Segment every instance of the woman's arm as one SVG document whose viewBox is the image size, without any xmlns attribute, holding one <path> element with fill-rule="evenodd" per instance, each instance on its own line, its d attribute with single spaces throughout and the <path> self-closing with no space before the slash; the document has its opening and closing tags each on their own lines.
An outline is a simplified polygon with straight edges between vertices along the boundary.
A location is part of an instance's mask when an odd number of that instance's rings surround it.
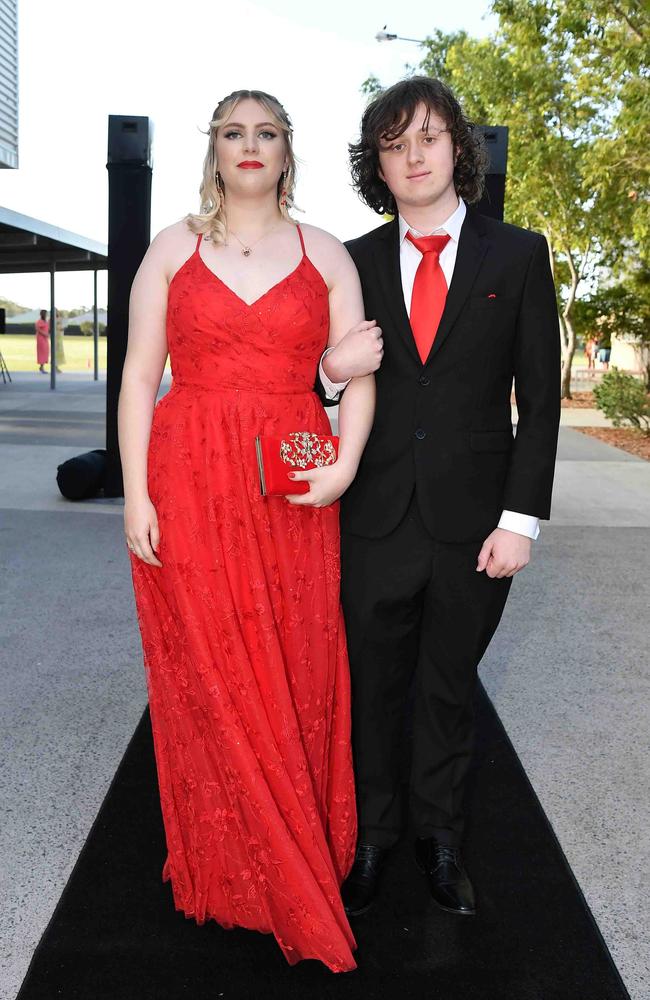
<svg viewBox="0 0 650 1000">
<path fill-rule="evenodd" d="M 373 423 L 375 403 L 375 385 L 374 374 L 352 379 L 343 396 L 339 408 L 339 453 L 337 462 L 328 467 L 290 474 L 292 479 L 309 481 L 311 491 L 307 494 L 293 495 L 287 498 L 292 503 L 305 505 L 326 506 L 337 500 L 348 487 L 354 478 Z M 342 245 L 330 237 L 325 255 L 330 296 L 330 333 L 328 346 L 334 346 L 353 328 L 364 322 L 363 300 L 359 278 L 354 263 Z"/>
<path fill-rule="evenodd" d="M 133 552 L 147 564 L 162 566 L 155 554 L 159 541 L 157 516 L 148 494 L 147 477 L 147 456 L 153 411 L 168 352 L 166 336 L 166 314 L 168 285 L 166 263 L 166 240 L 164 232 L 152 242 L 139 268 L 133 283 L 130 296 L 128 346 L 123 372 L 118 408 L 118 435 L 124 482 L 125 504 L 124 520 L 127 543 Z"/>
</svg>

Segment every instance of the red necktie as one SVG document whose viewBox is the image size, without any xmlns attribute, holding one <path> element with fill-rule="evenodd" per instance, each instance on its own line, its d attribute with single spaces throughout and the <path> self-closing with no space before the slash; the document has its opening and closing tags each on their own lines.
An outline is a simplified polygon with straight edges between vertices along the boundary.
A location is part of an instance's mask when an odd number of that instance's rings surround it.
<svg viewBox="0 0 650 1000">
<path fill-rule="evenodd" d="M 423 255 L 416 273 L 413 289 L 410 313 L 410 322 L 418 352 L 424 365 L 432 347 L 444 308 L 448 289 L 444 274 L 439 262 L 439 255 L 451 237 L 447 234 L 422 237 L 414 237 L 410 231 L 405 235 Z"/>
</svg>

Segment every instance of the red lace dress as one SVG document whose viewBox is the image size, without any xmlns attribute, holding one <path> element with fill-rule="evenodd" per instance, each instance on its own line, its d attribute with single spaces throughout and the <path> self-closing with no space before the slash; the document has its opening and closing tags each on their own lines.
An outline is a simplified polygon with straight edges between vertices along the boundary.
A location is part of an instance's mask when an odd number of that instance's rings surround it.
<svg viewBox="0 0 650 1000">
<path fill-rule="evenodd" d="M 132 558 L 133 581 L 142 639 L 167 850 L 163 879 L 171 881 L 176 907 L 200 923 L 212 917 L 224 927 L 238 926 L 273 933 L 289 962 L 317 958 L 335 972 L 354 969 L 354 942 L 338 890 L 353 861 L 356 825 L 350 739 L 350 691 L 345 636 L 339 601 L 339 545 L 338 504 L 320 509 L 292 505 L 282 498 L 260 496 L 254 436 L 303 430 L 330 434 L 328 418 L 312 389 L 319 358 L 327 342 L 329 318 L 328 288 L 307 256 L 299 229 L 303 255 L 298 267 L 249 306 L 205 265 L 199 246 L 170 281 L 166 332 L 173 371 L 172 387 L 155 408 L 148 458 L 149 492 L 159 520 L 161 569 Z"/>
</svg>

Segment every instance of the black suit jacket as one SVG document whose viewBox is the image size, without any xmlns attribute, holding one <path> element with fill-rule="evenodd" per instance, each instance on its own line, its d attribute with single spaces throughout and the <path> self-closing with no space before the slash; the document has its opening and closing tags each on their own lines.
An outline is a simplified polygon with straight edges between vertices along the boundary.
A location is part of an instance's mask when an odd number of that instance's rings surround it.
<svg viewBox="0 0 650 1000">
<path fill-rule="evenodd" d="M 375 421 L 355 479 L 341 500 L 341 523 L 343 532 L 379 538 L 393 530 L 404 515 L 415 487 L 423 519 L 434 538 L 448 542 L 483 540 L 496 526 L 503 509 L 549 518 L 560 409 L 560 347 L 557 309 L 546 240 L 539 234 L 468 211 L 461 230 L 453 277 L 435 341 L 425 364 L 420 361 L 405 308 L 399 263 L 399 227 L 397 219 L 346 244 L 361 277 L 366 317 L 377 321 L 384 332 L 384 361 L 376 374 L 377 398 Z M 512 433 L 510 395 L 514 375 L 519 418 L 516 440 Z"/>
</svg>

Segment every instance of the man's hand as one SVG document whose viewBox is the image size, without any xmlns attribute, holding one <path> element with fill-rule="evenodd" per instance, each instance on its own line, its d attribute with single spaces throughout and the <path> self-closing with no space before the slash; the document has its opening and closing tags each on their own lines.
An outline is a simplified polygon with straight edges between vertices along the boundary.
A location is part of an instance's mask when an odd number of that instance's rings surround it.
<svg viewBox="0 0 650 1000">
<path fill-rule="evenodd" d="M 488 576 L 492 578 L 512 577 L 527 565 L 530 559 L 532 539 L 523 535 L 501 528 L 496 528 L 487 538 L 484 542 L 478 557 L 477 572 L 485 571 Z"/>
<path fill-rule="evenodd" d="M 327 355 L 323 361 L 323 369 L 328 378 L 335 383 L 344 382 L 352 378 L 364 376 L 374 373 L 380 366 L 383 355 L 383 343 L 382 332 L 375 320 L 361 322 L 351 329 Z"/>
</svg>

